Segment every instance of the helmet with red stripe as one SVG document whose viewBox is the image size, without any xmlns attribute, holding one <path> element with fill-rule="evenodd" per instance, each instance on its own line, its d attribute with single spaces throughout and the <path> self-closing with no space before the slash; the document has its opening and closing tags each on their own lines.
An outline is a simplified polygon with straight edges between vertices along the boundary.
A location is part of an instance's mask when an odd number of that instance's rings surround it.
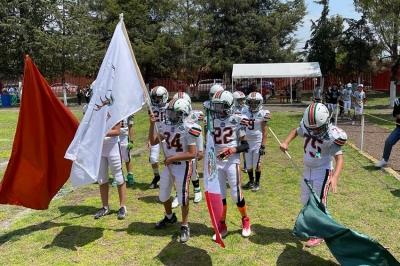
<svg viewBox="0 0 400 266">
<path fill-rule="evenodd" d="M 240 91 L 235 91 L 233 94 L 235 106 L 238 107 L 244 107 L 245 105 L 245 101 L 246 97 L 244 93 Z"/>
<path fill-rule="evenodd" d="M 219 91 L 223 91 L 224 89 L 221 85 L 217 84 L 215 85 L 213 85 L 210 89 L 209 94 L 209 98 L 211 101 L 215 93 L 217 93 Z"/>
<path fill-rule="evenodd" d="M 183 99 L 177 99 L 173 98 L 168 104 L 166 108 L 165 124 L 170 125 L 174 125 L 181 124 L 183 123 L 185 118 L 189 116 L 191 108 L 190 104 L 187 100 Z"/>
<path fill-rule="evenodd" d="M 233 107 L 234 99 L 232 93 L 228 91 L 221 90 L 214 94 L 214 95 L 211 101 L 211 109 L 210 107 L 211 114 L 213 118 L 217 118 L 223 120 L 230 116 L 233 112 Z"/>
<path fill-rule="evenodd" d="M 310 135 L 311 136 L 321 140 L 326 138 L 328 135 L 329 124 L 330 118 L 329 112 L 327 108 L 324 104 L 320 103 L 311 103 L 306 109 L 303 116 L 303 122 L 304 126 Z"/>
<path fill-rule="evenodd" d="M 167 103 L 168 99 L 168 92 L 166 88 L 162 86 L 156 86 L 151 90 L 150 94 L 152 105 L 159 106 L 163 106 Z"/>
<path fill-rule="evenodd" d="M 263 98 L 261 94 L 257 92 L 251 92 L 246 98 L 246 104 L 251 112 L 256 113 L 254 112 L 258 112 L 261 109 L 263 101 Z"/>
<path fill-rule="evenodd" d="M 191 99 L 189 95 L 187 93 L 183 92 L 178 92 L 174 94 L 173 98 L 178 99 L 182 99 L 180 98 L 187 100 L 191 105 Z"/>
</svg>

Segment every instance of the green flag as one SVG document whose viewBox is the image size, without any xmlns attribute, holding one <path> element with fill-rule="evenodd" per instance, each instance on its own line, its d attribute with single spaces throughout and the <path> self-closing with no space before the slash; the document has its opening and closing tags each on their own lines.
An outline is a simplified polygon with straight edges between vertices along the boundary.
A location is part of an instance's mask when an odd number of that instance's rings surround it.
<svg viewBox="0 0 400 266">
<path fill-rule="evenodd" d="M 304 179 L 312 193 L 307 203 L 302 209 L 296 221 L 293 231 L 293 235 L 300 237 L 313 238 L 323 238 L 331 252 L 342 266 L 367 265 L 400 265 L 400 263 L 392 256 L 390 252 L 377 242 L 371 238 L 367 236 L 347 228 L 335 221 L 320 200 L 307 180 Z"/>
</svg>

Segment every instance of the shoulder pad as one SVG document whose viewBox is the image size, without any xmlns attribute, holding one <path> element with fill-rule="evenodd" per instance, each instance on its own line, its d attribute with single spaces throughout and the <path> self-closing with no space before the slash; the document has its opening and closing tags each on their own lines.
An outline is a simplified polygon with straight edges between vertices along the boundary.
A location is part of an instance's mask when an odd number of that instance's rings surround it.
<svg viewBox="0 0 400 266">
<path fill-rule="evenodd" d="M 270 110 L 261 110 L 259 111 L 262 116 L 264 121 L 267 122 L 271 119 L 271 115 L 269 111 Z"/>
<path fill-rule="evenodd" d="M 342 146 L 346 143 L 347 139 L 347 134 L 341 129 L 335 126 L 332 126 L 330 129 L 331 133 L 332 131 L 331 135 L 333 138 L 333 142 L 338 145 L 341 146 Z"/>
<path fill-rule="evenodd" d="M 197 124 L 192 122 L 190 123 L 185 123 L 185 127 L 188 129 L 188 133 L 196 137 L 199 137 L 201 133 L 201 127 Z"/>
</svg>

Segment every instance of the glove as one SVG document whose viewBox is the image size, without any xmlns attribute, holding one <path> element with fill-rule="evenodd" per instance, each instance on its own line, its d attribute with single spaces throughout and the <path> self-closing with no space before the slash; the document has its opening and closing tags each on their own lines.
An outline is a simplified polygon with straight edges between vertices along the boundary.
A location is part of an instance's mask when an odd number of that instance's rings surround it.
<svg viewBox="0 0 400 266">
<path fill-rule="evenodd" d="M 265 153 L 265 146 L 263 145 L 262 144 L 259 150 L 259 155 L 265 155 L 266 151 Z"/>
<path fill-rule="evenodd" d="M 128 150 L 131 150 L 133 147 L 133 142 L 131 141 L 130 140 L 127 146 Z"/>
<path fill-rule="evenodd" d="M 216 156 L 219 161 L 222 161 L 226 159 L 233 153 L 233 149 L 226 149 L 221 151 L 220 152 L 217 156 Z"/>
</svg>

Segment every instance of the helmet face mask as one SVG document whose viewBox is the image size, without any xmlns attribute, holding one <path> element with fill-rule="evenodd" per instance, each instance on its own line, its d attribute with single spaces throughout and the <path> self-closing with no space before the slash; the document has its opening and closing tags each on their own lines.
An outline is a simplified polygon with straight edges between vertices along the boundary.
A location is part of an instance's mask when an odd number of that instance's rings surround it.
<svg viewBox="0 0 400 266">
<path fill-rule="evenodd" d="M 166 111 L 166 120 L 167 124 L 172 125 L 180 124 L 183 123 L 184 115 L 185 114 L 181 111 L 179 111 L 168 109 Z"/>
<path fill-rule="evenodd" d="M 224 120 L 231 116 L 233 112 L 233 101 L 234 101 L 232 93 L 228 91 L 223 91 L 216 93 L 211 101 L 210 109 L 211 115 L 213 119 L 217 119 Z"/>
<path fill-rule="evenodd" d="M 329 134 L 329 125 L 330 117 L 329 112 L 325 105 L 318 103 L 313 103 L 308 106 L 304 113 L 303 118 L 303 123 L 309 135 L 314 138 L 321 140 L 323 140 L 327 138 Z"/>
<path fill-rule="evenodd" d="M 246 99 L 246 104 L 251 112 L 257 112 L 261 109 L 263 101 L 263 98 L 261 94 L 257 92 L 253 92 L 249 94 Z"/>
<path fill-rule="evenodd" d="M 246 96 L 245 96 L 243 92 L 239 91 L 237 91 L 233 93 L 234 101 L 236 107 L 244 107 L 245 105 Z"/>
<path fill-rule="evenodd" d="M 151 91 L 151 99 L 152 105 L 161 107 L 166 105 L 165 104 L 167 103 L 168 99 L 168 92 L 166 88 L 161 86 L 155 86 Z"/>
<path fill-rule="evenodd" d="M 191 108 L 189 102 L 184 99 L 177 99 L 173 98 L 169 103 L 166 109 L 165 123 L 168 125 L 176 125 L 184 123 L 185 118 L 189 116 Z"/>
<path fill-rule="evenodd" d="M 236 102 L 236 106 L 239 107 L 244 107 L 245 105 L 245 98 L 239 98 L 241 99 L 237 99 Z"/>
</svg>

